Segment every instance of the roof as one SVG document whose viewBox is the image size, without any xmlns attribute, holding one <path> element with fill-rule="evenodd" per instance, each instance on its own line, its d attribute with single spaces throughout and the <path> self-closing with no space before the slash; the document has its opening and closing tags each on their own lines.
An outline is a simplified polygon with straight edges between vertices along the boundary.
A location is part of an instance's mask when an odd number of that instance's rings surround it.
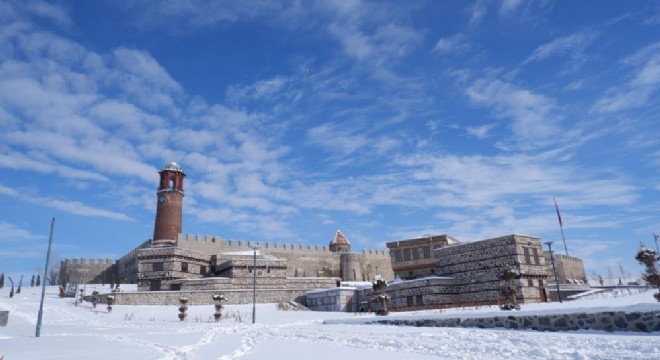
<svg viewBox="0 0 660 360">
<path fill-rule="evenodd" d="M 180 165 L 173 161 L 170 162 L 164 166 L 163 170 L 166 170 L 183 172 L 183 171 Z"/>
<path fill-rule="evenodd" d="M 350 245 L 350 243 L 348 240 L 340 230 L 337 230 L 335 236 L 331 242 L 330 241 L 330 245 Z"/>
</svg>

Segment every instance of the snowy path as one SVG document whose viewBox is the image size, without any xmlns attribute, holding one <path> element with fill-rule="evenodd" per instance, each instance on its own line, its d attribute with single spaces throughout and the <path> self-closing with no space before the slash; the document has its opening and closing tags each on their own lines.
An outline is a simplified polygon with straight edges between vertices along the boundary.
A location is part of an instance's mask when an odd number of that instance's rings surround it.
<svg viewBox="0 0 660 360">
<path fill-rule="evenodd" d="M 321 325 L 324 318 L 354 318 L 352 314 L 277 311 L 272 304 L 257 305 L 257 325 L 249 324 L 251 307 L 247 306 L 228 306 L 227 310 L 235 314 L 241 313 L 242 322 L 227 317 L 220 323 L 210 322 L 213 306 L 190 306 L 187 322 L 178 321 L 175 307 L 117 306 L 110 315 L 100 306 L 95 311 L 87 304 L 80 307 L 73 306 L 70 299 L 60 299 L 49 293 L 46 304 L 41 338 L 34 338 L 38 295 L 36 290 L 29 289 L 10 300 L 0 291 L 0 309 L 11 310 L 9 326 L 0 329 L 0 354 L 5 360 L 24 359 L 68 359 L 92 355 L 96 359 L 160 359 L 175 360 L 214 359 L 225 360 L 276 359 L 309 357 L 316 359 L 337 359 L 338 355 L 346 358 L 413 359 L 660 359 L 660 334 L 613 334 L 598 332 L 542 333 L 531 331 L 518 331 L 452 328 L 425 328 L 372 325 Z"/>
</svg>

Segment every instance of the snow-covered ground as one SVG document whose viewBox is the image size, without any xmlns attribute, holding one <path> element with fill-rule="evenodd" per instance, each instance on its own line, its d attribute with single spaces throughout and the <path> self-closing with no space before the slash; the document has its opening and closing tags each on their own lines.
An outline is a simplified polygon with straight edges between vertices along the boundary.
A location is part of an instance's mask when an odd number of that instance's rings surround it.
<svg viewBox="0 0 660 360">
<path fill-rule="evenodd" d="M 395 359 L 399 360 L 436 358 L 447 359 L 660 359 L 660 333 L 612 333 L 589 331 L 557 333 L 498 329 L 428 328 L 351 324 L 322 325 L 325 319 L 363 319 L 369 315 L 299 311 L 278 311 L 275 304 L 257 304 L 256 324 L 251 324 L 251 305 L 227 305 L 222 323 L 212 322 L 213 306 L 189 306 L 187 322 L 180 322 L 177 317 L 178 309 L 172 306 L 116 306 L 110 314 L 101 303 L 95 310 L 88 303 L 75 307 L 72 299 L 59 299 L 55 287 L 47 288 L 41 337 L 34 338 L 41 290 L 37 288 L 23 288 L 21 293 L 9 298 L 9 288 L 0 291 L 0 310 L 10 310 L 9 325 L 0 328 L 0 359 L 6 360 L 91 358 L 96 360 L 109 359 L 303 359 Z M 597 294 L 592 297 L 562 304 L 554 303 L 524 305 L 522 312 L 547 313 L 590 310 L 659 309 L 650 292 L 641 293 L 622 291 L 616 296 Z M 504 314 L 492 308 L 483 307 L 476 309 L 458 309 L 397 314 L 391 316 L 466 317 Z"/>
</svg>

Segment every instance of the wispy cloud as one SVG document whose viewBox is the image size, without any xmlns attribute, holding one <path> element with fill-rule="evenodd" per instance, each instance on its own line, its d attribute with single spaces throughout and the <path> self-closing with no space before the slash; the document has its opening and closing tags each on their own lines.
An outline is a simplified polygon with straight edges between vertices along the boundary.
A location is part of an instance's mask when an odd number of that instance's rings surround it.
<svg viewBox="0 0 660 360">
<path fill-rule="evenodd" d="M 523 5 L 524 5 L 524 1 L 522 0 L 503 0 L 500 2 L 499 11 L 500 15 L 508 17 L 509 16 L 511 16 L 518 11 L 519 8 Z"/>
<path fill-rule="evenodd" d="M 486 15 L 488 10 L 487 5 L 485 0 L 475 0 L 473 4 L 468 8 L 469 16 L 470 14 L 469 25 L 476 25 L 480 23 Z"/>
<path fill-rule="evenodd" d="M 127 215 L 102 209 L 100 209 L 88 206 L 77 201 L 66 201 L 54 198 L 27 195 L 12 188 L 0 185 L 0 194 L 31 203 L 56 209 L 67 213 L 89 217 L 99 217 L 122 221 L 135 221 Z"/>
<path fill-rule="evenodd" d="M 497 126 L 497 124 L 485 124 L 485 125 L 473 127 L 470 126 L 466 127 L 466 131 L 469 136 L 472 136 L 479 139 L 484 139 L 488 137 L 491 130 Z"/>
<path fill-rule="evenodd" d="M 476 104 L 492 107 L 498 117 L 512 119 L 511 128 L 514 135 L 522 139 L 548 140 L 557 133 L 558 129 L 557 123 L 559 118 L 555 113 L 556 106 L 554 100 L 545 96 L 498 79 L 483 78 L 475 80 L 466 90 L 467 97 Z"/>
<path fill-rule="evenodd" d="M 470 44 L 466 35 L 464 34 L 457 34 L 449 37 L 445 37 L 438 40 L 432 51 L 440 54 L 455 55 L 459 55 L 469 51 L 472 49 L 472 45 Z"/>
<path fill-rule="evenodd" d="M 563 37 L 557 38 L 547 43 L 538 46 L 534 51 L 525 61 L 526 62 L 540 61 L 553 56 L 560 56 L 569 54 L 574 58 L 579 57 L 590 44 L 597 38 L 599 34 L 590 30 L 586 30 Z"/>
<path fill-rule="evenodd" d="M 660 87 L 660 43 L 653 43 L 641 49 L 623 60 L 622 64 L 627 67 L 631 67 L 633 69 L 627 74 L 628 82 L 621 86 L 615 86 L 607 89 L 604 95 L 593 104 L 592 111 L 600 113 L 607 113 L 642 107 L 648 104 Z"/>
</svg>

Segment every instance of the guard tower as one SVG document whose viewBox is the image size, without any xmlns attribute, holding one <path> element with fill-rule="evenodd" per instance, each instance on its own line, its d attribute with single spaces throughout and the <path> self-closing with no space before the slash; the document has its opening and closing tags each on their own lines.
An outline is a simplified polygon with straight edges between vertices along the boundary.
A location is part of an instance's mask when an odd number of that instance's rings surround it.
<svg viewBox="0 0 660 360">
<path fill-rule="evenodd" d="M 337 230 L 335 236 L 329 245 L 329 249 L 331 252 L 348 253 L 350 252 L 351 246 L 349 241 L 340 230 Z"/>
<path fill-rule="evenodd" d="M 185 174 L 180 166 L 175 162 L 169 162 L 159 173 L 160 177 L 160 181 L 157 193 L 157 208 L 154 228 L 153 243 L 153 247 L 173 246 L 176 244 L 177 234 L 182 233 L 182 203 L 184 195 L 183 186 L 183 181 Z"/>
</svg>

